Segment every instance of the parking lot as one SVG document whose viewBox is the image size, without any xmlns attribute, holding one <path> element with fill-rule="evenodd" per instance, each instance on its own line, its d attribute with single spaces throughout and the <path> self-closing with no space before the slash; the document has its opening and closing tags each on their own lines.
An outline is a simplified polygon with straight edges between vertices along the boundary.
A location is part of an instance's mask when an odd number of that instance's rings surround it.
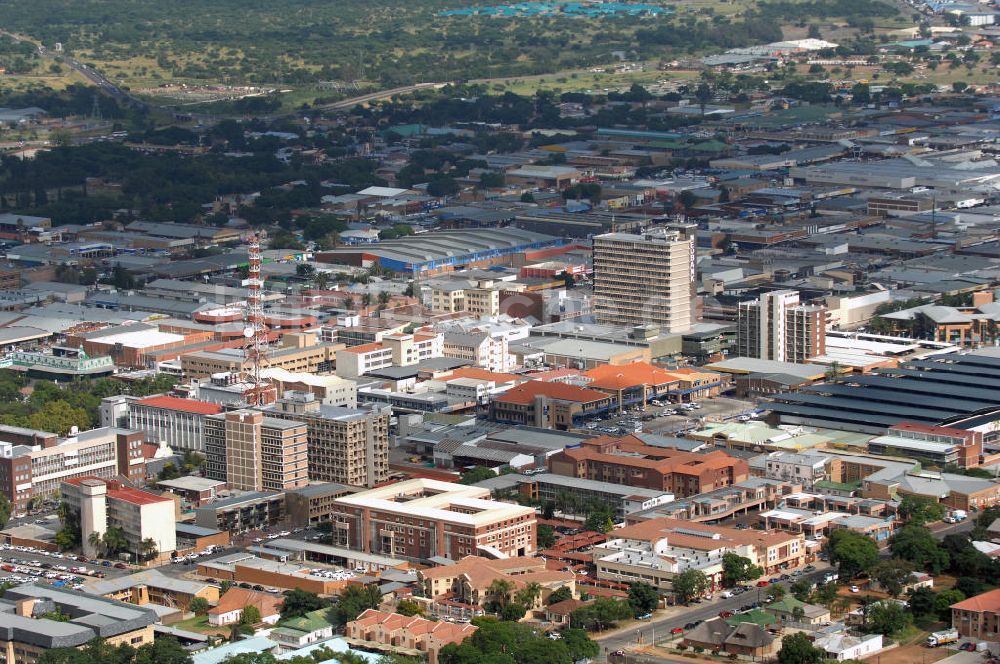
<svg viewBox="0 0 1000 664">
<path fill-rule="evenodd" d="M 715 397 L 688 404 L 650 403 L 642 407 L 637 406 L 629 409 L 624 413 L 594 420 L 584 425 L 590 431 L 612 435 L 624 435 L 640 431 L 669 435 L 675 435 L 700 427 L 707 421 L 718 421 L 745 416 L 754 410 L 754 403 L 726 397 Z"/>
</svg>

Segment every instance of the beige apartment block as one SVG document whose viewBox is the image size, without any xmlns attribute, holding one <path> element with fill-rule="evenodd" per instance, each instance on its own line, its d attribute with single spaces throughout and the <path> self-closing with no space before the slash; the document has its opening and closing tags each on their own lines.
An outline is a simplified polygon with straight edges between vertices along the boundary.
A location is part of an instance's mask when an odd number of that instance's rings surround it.
<svg viewBox="0 0 1000 664">
<path fill-rule="evenodd" d="M 593 243 L 594 287 L 594 313 L 599 322 L 627 326 L 657 324 L 662 331 L 674 333 L 688 331 L 695 317 L 695 225 L 678 224 L 653 229 L 642 234 L 612 233 L 595 236 Z"/>
</svg>

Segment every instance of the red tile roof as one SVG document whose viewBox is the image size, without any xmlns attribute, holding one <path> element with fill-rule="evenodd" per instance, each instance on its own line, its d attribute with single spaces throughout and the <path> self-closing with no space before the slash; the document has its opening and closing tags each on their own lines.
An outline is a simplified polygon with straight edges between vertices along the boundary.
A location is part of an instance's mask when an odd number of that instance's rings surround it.
<svg viewBox="0 0 1000 664">
<path fill-rule="evenodd" d="M 1000 613 L 1000 589 L 995 589 L 981 594 L 957 603 L 951 605 L 951 609 L 957 609 L 978 612 L 983 612 Z"/>
<path fill-rule="evenodd" d="M 207 402 L 170 396 L 154 396 L 136 401 L 137 405 L 147 406 L 157 408 L 186 412 L 196 414 L 208 415 L 221 413 L 223 409 L 220 405 Z"/>
<path fill-rule="evenodd" d="M 164 502 L 173 502 L 171 498 L 157 495 L 137 489 L 131 488 L 122 488 L 120 489 L 108 492 L 107 497 L 137 505 L 146 505 Z"/>
<path fill-rule="evenodd" d="M 493 400 L 499 402 L 523 404 L 529 404 L 538 396 L 543 395 L 554 400 L 578 402 L 584 403 L 603 400 L 611 398 L 605 393 L 598 391 L 555 382 L 547 382 L 534 380 L 514 387 Z"/>
</svg>

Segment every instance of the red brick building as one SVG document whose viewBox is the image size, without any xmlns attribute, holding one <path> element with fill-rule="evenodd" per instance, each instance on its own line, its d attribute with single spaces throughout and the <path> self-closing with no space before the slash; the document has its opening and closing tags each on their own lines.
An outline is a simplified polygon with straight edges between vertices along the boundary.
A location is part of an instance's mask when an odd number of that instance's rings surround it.
<svg viewBox="0 0 1000 664">
<path fill-rule="evenodd" d="M 605 436 L 583 441 L 578 448 L 568 448 L 550 457 L 548 464 L 551 472 L 565 476 L 672 492 L 678 497 L 692 496 L 721 488 L 746 480 L 749 476 L 749 468 L 746 461 L 731 456 L 722 451 L 699 454 L 668 448 L 649 446 L 632 435 L 621 438 Z"/>
</svg>

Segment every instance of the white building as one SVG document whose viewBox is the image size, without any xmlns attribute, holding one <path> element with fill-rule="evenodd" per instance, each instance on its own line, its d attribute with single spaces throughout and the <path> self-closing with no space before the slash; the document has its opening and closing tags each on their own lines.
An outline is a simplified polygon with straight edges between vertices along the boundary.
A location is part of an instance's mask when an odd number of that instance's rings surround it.
<svg viewBox="0 0 1000 664">
<path fill-rule="evenodd" d="M 861 637 L 852 636 L 845 633 L 835 633 L 815 639 L 814 646 L 823 649 L 828 659 L 834 659 L 839 661 L 852 660 L 861 660 L 882 649 L 883 645 L 883 637 L 879 634 L 867 634 Z"/>
</svg>

